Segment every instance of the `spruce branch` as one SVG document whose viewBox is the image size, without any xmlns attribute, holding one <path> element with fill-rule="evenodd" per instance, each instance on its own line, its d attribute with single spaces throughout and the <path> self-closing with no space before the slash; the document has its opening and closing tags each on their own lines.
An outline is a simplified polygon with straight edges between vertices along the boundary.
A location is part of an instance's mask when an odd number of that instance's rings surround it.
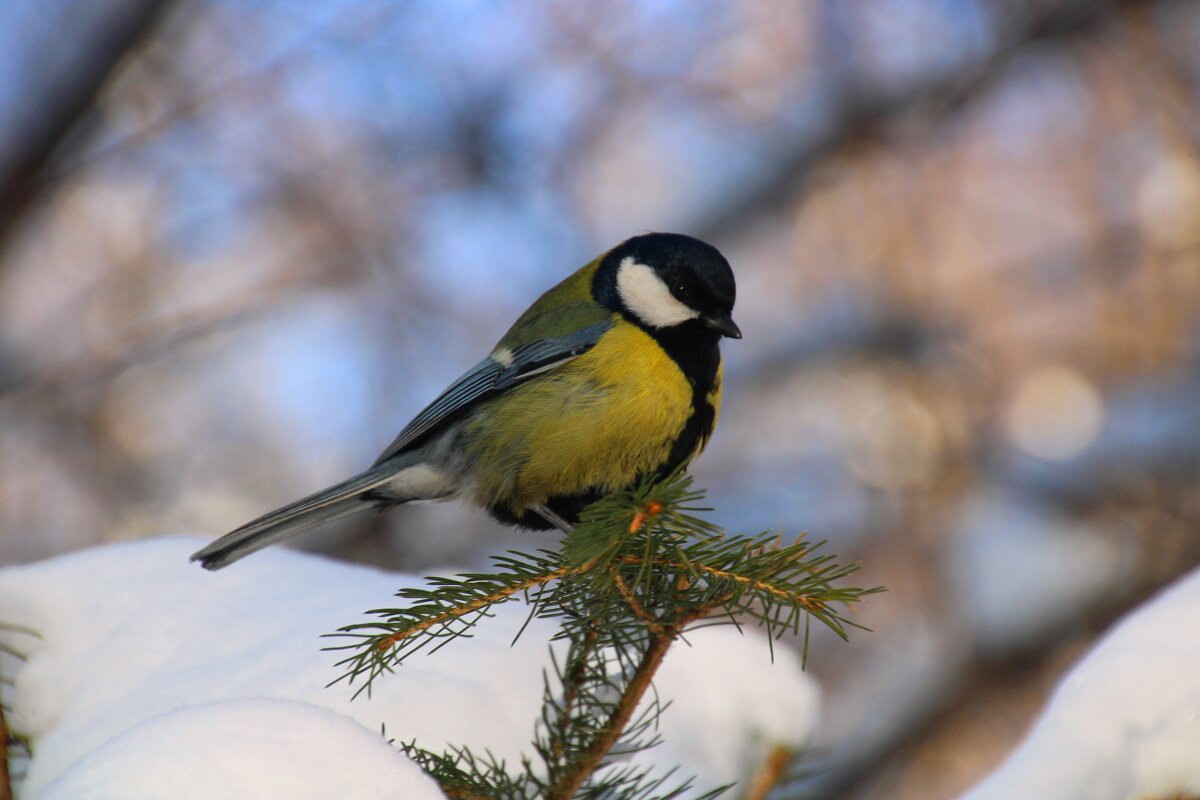
<svg viewBox="0 0 1200 800">
<path fill-rule="evenodd" d="M 762 765 L 748 783 L 739 800 L 763 800 L 769 792 L 783 781 L 794 758 L 795 754 L 792 749 L 784 745 L 777 745 L 772 747 Z"/>
<path fill-rule="evenodd" d="M 660 629 L 659 633 L 652 636 L 637 668 L 632 675 L 607 719 L 570 766 L 573 767 L 550 785 L 545 796 L 550 800 L 568 800 L 575 797 L 582 785 L 602 764 L 613 748 L 622 738 L 633 715 L 678 631 L 665 631 Z"/>
<path fill-rule="evenodd" d="M 672 643 L 694 626 L 754 620 L 773 640 L 789 632 L 803 635 L 806 653 L 810 622 L 816 620 L 844 639 L 853 623 L 840 610 L 873 591 L 837 585 L 858 566 L 841 564 L 802 537 L 789 545 L 770 533 L 753 536 L 729 535 L 697 516 L 703 496 L 686 476 L 677 475 L 608 496 L 586 508 L 578 525 L 564 539 L 561 551 L 511 552 L 493 559 L 494 571 L 429 579 L 426 587 L 399 590 L 397 607 L 367 612 L 375 619 L 346 626 L 333 635 L 349 641 L 328 649 L 349 652 L 338 664 L 344 670 L 335 682 L 359 683 L 356 695 L 421 651 L 431 652 L 467 635 L 502 603 L 524 598 L 533 617 L 557 621 L 556 639 L 566 650 L 551 649 L 552 668 L 544 677 L 543 707 L 533 747 L 538 763 L 525 759 L 516 775 L 490 756 L 478 758 L 463 746 L 435 755 L 410 742 L 403 749 L 454 798 L 544 798 L 548 800 L 679 797 L 690 790 L 690 780 L 669 788 L 670 775 L 658 776 L 618 758 L 656 744 L 655 724 L 662 709 L 651 683 Z M 788 759 L 776 752 L 750 791 L 763 794 L 782 776 Z"/>
<path fill-rule="evenodd" d="M 13 732 L 9 727 L 5 716 L 13 710 L 8 704 L 0 701 L 0 800 L 11 800 L 14 796 L 13 787 L 14 779 L 21 776 L 14 776 L 12 766 L 22 753 L 27 756 L 33 751 L 28 737 Z M 27 661 L 30 657 L 24 649 L 6 640 L 0 640 L 0 654 L 21 662 Z M 41 639 L 41 634 L 30 628 L 6 622 L 0 621 L 0 632 L 9 635 L 14 634 Z M 15 679 L 12 675 L 0 674 L 0 684 L 11 687 L 15 686 Z"/>
<path fill-rule="evenodd" d="M 366 613 L 384 619 L 347 625 L 331 636 L 351 639 L 351 643 L 327 648 L 332 651 L 353 650 L 354 654 L 337 663 L 346 671 L 332 683 L 365 679 L 356 694 L 370 690 L 371 683 L 383 672 L 392 670 L 410 656 L 427 648 L 438 649 L 454 639 L 466 635 L 482 619 L 490 616 L 492 606 L 522 597 L 531 600 L 529 593 L 565 576 L 569 570 L 550 551 L 539 551 L 539 556 L 514 553 L 492 558 L 498 569 L 495 573 L 468 573 L 455 578 L 429 578 L 429 588 L 406 588 L 397 592 L 396 597 L 411 603 L 403 607 L 370 610 Z"/>
<path fill-rule="evenodd" d="M 414 741 L 400 745 L 402 751 L 410 758 L 427 774 L 435 780 L 450 800 L 523 800 L 527 797 L 525 780 L 512 777 L 504 762 L 487 753 L 478 758 L 465 748 L 453 747 L 443 754 L 435 754 L 418 747 Z"/>
<path fill-rule="evenodd" d="M 3 707 L 0 707 L 0 800 L 13 800 L 12 778 L 9 768 L 9 750 L 14 744 L 11 740 Z"/>
</svg>

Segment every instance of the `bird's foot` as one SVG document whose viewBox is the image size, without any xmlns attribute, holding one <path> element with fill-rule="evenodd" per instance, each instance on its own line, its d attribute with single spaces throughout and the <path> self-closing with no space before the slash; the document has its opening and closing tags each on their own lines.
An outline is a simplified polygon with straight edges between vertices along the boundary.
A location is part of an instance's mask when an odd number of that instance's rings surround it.
<svg viewBox="0 0 1200 800">
<path fill-rule="evenodd" d="M 574 527 L 566 520 L 548 507 L 543 505 L 531 506 L 531 510 L 547 522 L 564 533 L 571 533 Z"/>
</svg>

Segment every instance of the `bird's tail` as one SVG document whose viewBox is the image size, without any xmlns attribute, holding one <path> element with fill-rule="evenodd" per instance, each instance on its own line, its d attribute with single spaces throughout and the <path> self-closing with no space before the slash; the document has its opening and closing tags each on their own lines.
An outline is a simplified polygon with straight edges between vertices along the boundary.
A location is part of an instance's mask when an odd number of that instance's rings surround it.
<svg viewBox="0 0 1200 800">
<path fill-rule="evenodd" d="M 347 480 L 264 515 L 221 537 L 191 556 L 191 561 L 198 561 L 206 570 L 218 570 L 255 551 L 319 525 L 372 507 L 372 502 L 363 498 L 365 494 L 396 477 L 395 464 L 377 466 Z"/>
</svg>

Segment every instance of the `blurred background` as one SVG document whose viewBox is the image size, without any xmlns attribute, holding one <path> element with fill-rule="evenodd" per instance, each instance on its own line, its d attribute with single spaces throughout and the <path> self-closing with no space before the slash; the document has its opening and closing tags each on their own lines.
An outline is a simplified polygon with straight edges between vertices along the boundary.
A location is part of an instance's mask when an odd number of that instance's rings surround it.
<svg viewBox="0 0 1200 800">
<path fill-rule="evenodd" d="M 1200 560 L 1200 4 L 1178 0 L 786 0 L 461 2 L 228 0 L 5 0 L 0 11 L 0 564 L 26 562 L 118 539 L 182 533 L 213 536 L 368 465 L 413 414 L 484 353 L 538 293 L 619 240 L 646 230 L 684 231 L 715 243 L 736 268 L 743 341 L 726 343 L 726 402 L 714 442 L 693 470 L 727 528 L 808 535 L 864 567 L 856 582 L 889 588 L 853 612 L 870 629 L 847 645 L 817 632 L 809 667 L 827 691 L 821 738 L 781 797 L 948 798 L 996 765 L 1024 731 L 1059 674 L 1118 615 Z M 500 548 L 545 546 L 544 536 L 503 529 L 454 503 L 363 516 L 304 540 L 306 547 L 416 572 L 479 565 Z"/>
</svg>

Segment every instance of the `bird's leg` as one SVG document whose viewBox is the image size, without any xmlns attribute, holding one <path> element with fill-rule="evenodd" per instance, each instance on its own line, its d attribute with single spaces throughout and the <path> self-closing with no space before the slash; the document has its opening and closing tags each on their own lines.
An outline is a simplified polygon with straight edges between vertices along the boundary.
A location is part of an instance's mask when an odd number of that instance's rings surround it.
<svg viewBox="0 0 1200 800">
<path fill-rule="evenodd" d="M 564 533 L 571 533 L 574 527 L 562 517 L 545 505 L 536 505 L 531 507 L 534 512 L 543 519 Z"/>
</svg>

